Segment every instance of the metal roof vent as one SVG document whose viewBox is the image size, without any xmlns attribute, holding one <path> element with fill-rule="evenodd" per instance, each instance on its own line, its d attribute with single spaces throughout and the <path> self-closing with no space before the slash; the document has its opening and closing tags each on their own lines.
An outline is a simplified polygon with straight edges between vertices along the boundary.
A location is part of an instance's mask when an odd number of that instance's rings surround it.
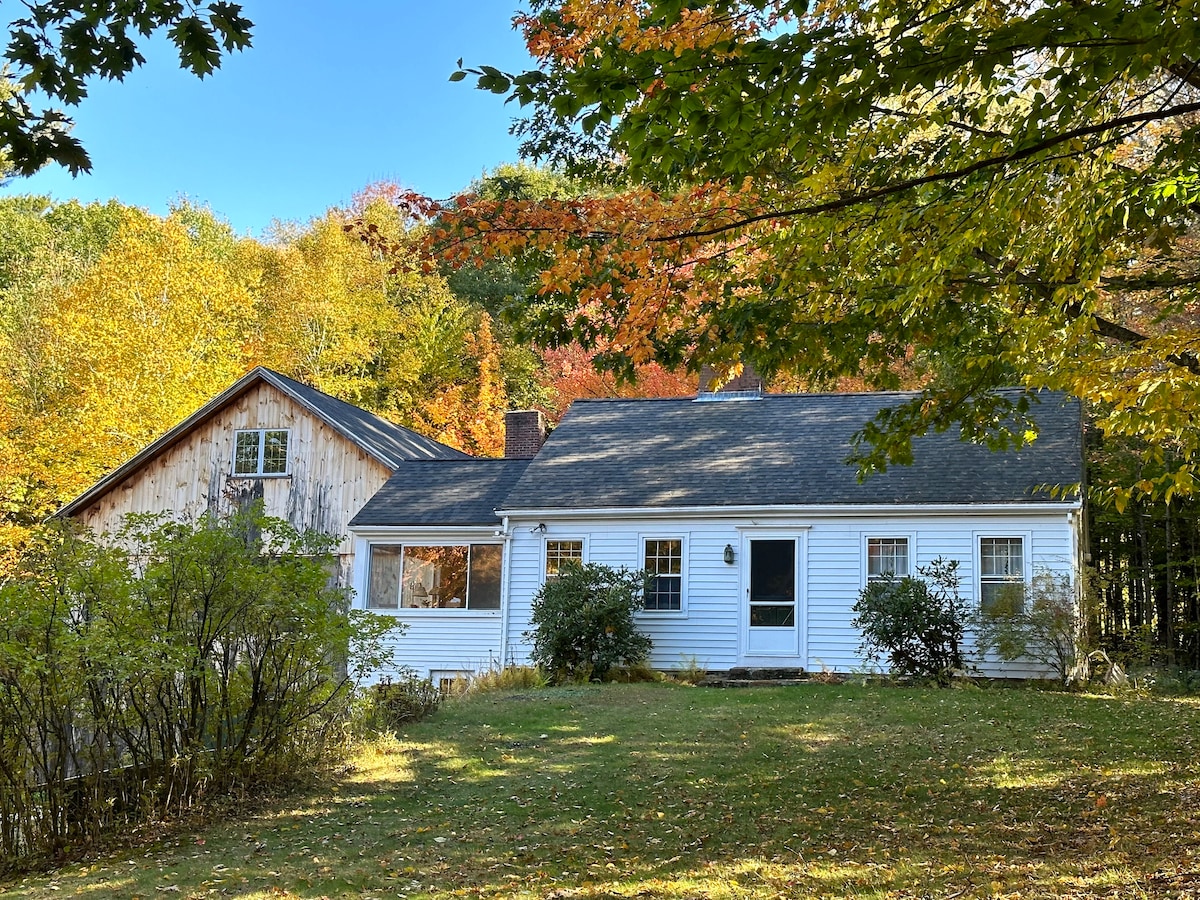
<svg viewBox="0 0 1200 900">
<path fill-rule="evenodd" d="M 740 390 L 738 391 L 709 391 L 699 393 L 695 398 L 694 402 L 722 402 L 756 400 L 763 399 L 762 390 Z"/>
</svg>

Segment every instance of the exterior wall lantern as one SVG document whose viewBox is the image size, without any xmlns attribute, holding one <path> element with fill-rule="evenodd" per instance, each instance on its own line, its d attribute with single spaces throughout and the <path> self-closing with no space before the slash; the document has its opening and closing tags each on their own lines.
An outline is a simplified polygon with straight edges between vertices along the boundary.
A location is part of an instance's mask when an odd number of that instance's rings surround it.
<svg viewBox="0 0 1200 900">
<path fill-rule="evenodd" d="M 732 565 L 735 560 L 735 554 L 734 549 L 731 544 L 727 544 L 723 552 L 723 559 L 726 564 Z"/>
</svg>

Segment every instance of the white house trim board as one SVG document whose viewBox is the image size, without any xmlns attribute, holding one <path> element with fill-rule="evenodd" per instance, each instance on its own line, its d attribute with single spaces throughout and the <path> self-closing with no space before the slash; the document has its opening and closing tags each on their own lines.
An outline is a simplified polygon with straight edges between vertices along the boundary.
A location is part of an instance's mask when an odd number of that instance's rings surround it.
<svg viewBox="0 0 1200 900">
<path fill-rule="evenodd" d="M 707 520 L 731 518 L 769 521 L 802 517 L 851 517 L 885 515 L 910 516 L 943 516 L 949 514 L 969 516 L 1009 512 L 1046 514 L 1055 512 L 1065 513 L 1082 509 L 1082 500 L 1061 502 L 981 504 L 845 505 L 779 507 L 767 508 L 755 506 L 685 507 L 632 507 L 608 509 L 498 509 L 497 513 L 515 521 L 548 522 L 554 520 L 590 519 L 594 520 L 654 518 L 659 519 L 698 519 Z"/>
</svg>

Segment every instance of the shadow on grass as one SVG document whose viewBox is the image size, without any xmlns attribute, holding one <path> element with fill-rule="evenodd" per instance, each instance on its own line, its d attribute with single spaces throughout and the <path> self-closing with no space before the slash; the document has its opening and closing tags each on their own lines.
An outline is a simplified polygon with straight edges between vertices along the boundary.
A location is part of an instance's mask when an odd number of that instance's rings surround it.
<svg viewBox="0 0 1200 900">
<path fill-rule="evenodd" d="M 333 897 L 354 896 L 709 897 L 1130 896 L 1195 896 L 1200 887 L 1200 745 L 1200 708 L 1187 702 L 1115 699 L 1021 691 L 950 691 L 813 686 L 731 691 L 634 685 L 550 690 L 455 703 L 396 742 L 362 755 L 359 772 L 313 803 L 206 832 L 198 844 L 157 853 L 132 886 L 93 870 L 70 886 L 90 896 L 128 896 L 177 888 L 182 895 Z M 50 896 L 45 880 L 14 889 L 12 897 Z"/>
</svg>

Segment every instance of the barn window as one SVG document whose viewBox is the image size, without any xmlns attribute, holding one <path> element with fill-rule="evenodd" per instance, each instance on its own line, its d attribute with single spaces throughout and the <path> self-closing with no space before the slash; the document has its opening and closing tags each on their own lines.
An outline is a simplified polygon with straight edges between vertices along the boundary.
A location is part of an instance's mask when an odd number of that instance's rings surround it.
<svg viewBox="0 0 1200 900">
<path fill-rule="evenodd" d="M 286 475 L 288 471 L 288 454 L 289 432 L 283 429 L 238 430 L 235 435 L 233 474 L 240 476 L 253 476 Z"/>
</svg>

